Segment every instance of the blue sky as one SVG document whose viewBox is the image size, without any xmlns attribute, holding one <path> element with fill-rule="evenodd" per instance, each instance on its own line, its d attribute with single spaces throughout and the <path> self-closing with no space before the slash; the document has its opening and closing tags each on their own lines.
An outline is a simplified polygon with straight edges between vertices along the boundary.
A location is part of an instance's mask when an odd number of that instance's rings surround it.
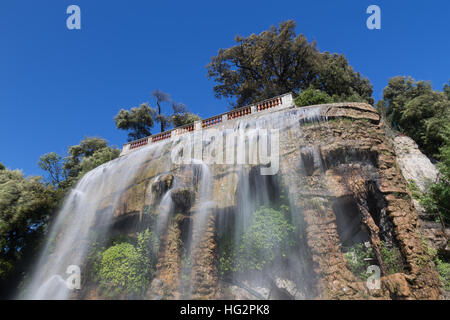
<svg viewBox="0 0 450 320">
<path fill-rule="evenodd" d="M 345 54 L 352 66 L 370 79 L 374 86 L 374 99 L 380 99 L 388 78 L 398 75 L 410 75 L 416 79 L 431 80 L 435 89 L 440 89 L 450 79 L 450 25 L 449 21 L 450 1 L 399 1 L 360 0 L 270 1 L 172 1 L 34 0 L 1 0 L 0 6 L 0 162 L 12 169 L 22 169 L 26 175 L 43 175 L 37 164 L 40 155 L 53 151 L 64 155 L 69 145 L 77 144 L 84 136 L 102 136 L 114 145 L 121 146 L 126 140 L 126 133 L 115 129 L 113 118 L 120 108 L 129 108 L 147 101 L 153 104 L 149 91 L 159 88 L 169 93 L 174 100 L 185 103 L 190 110 L 205 118 L 228 109 L 228 101 L 215 99 L 213 91 L 214 82 L 206 77 L 206 65 L 219 49 L 233 46 L 235 35 L 247 36 L 253 33 L 258 33 L 283 20 L 294 19 L 297 23 L 297 33 L 303 33 L 310 40 L 316 40 L 320 50 Z M 381 7 L 381 30 L 367 30 L 366 25 L 366 9 L 371 3 Z M 81 8 L 81 30 L 68 30 L 66 26 L 66 8 L 74 3 Z"/>
</svg>

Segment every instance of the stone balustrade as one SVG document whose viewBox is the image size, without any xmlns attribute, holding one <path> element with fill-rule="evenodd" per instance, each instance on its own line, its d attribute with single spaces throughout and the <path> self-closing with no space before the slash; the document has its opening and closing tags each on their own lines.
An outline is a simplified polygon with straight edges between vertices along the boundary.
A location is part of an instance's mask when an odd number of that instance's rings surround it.
<svg viewBox="0 0 450 320">
<path fill-rule="evenodd" d="M 150 143 L 154 143 L 168 139 L 174 136 L 183 134 L 198 130 L 206 129 L 220 124 L 226 121 L 230 121 L 250 115 L 259 112 L 275 109 L 282 109 L 294 106 L 292 93 L 288 93 L 283 95 L 262 101 L 254 105 L 246 106 L 236 109 L 234 109 L 228 112 L 186 125 L 172 129 L 168 131 L 160 133 L 144 138 L 124 144 L 122 149 L 121 156 L 125 155 L 133 150 L 149 144 Z"/>
</svg>

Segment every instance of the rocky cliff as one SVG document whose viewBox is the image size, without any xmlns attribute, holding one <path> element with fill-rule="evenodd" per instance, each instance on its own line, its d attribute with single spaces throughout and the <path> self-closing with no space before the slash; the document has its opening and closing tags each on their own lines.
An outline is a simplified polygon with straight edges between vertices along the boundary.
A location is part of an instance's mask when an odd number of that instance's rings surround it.
<svg viewBox="0 0 450 320">
<path fill-rule="evenodd" d="M 228 121 L 220 126 L 220 130 L 233 129 L 246 130 L 253 127 L 279 129 L 279 171 L 274 175 L 260 175 L 261 164 L 230 165 L 217 163 L 205 165 L 204 163 L 176 164 L 172 161 L 175 142 L 161 142 L 142 157 L 142 161 L 129 161 L 131 168 L 122 167 L 130 182 L 125 186 L 109 186 L 96 211 L 97 218 L 111 211 L 113 216 L 111 229 L 113 233 L 134 236 L 140 225 L 155 225 L 160 235 L 155 275 L 144 296 L 148 299 L 363 299 L 439 299 L 442 294 L 438 274 L 430 257 L 407 181 L 400 170 L 405 167 L 405 161 L 395 155 L 403 141 L 394 141 L 386 135 L 380 123 L 380 117 L 371 105 L 360 103 L 339 103 L 269 112 L 243 120 Z M 295 230 L 295 243 L 279 261 L 256 271 L 232 275 L 222 273 L 223 245 L 227 234 L 235 234 L 238 228 L 246 223 L 241 213 L 255 210 L 259 204 L 281 198 L 284 191 L 289 201 L 289 220 Z M 370 287 L 367 280 L 356 273 L 347 249 L 361 243 L 372 252 L 370 264 L 378 267 L 381 279 L 380 286 Z M 101 298 L 96 285 L 89 285 L 77 296 L 81 298 Z M 385 248 L 398 252 L 396 265 L 401 266 L 393 269 Z M 119 159 L 125 163 L 134 156 L 133 152 Z M 203 147 L 207 149 L 208 141 L 203 141 Z"/>
</svg>

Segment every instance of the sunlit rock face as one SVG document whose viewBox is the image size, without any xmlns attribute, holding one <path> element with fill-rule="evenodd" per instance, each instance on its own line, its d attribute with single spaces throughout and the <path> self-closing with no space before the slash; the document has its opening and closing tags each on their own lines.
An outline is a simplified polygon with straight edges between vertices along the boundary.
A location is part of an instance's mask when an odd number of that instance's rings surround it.
<svg viewBox="0 0 450 320">
<path fill-rule="evenodd" d="M 204 135 L 197 153 L 192 138 L 192 161 L 183 163 L 174 160 L 180 151 L 178 139 L 165 140 L 139 148 L 88 173 L 78 184 L 69 196 L 54 225 L 45 250 L 23 297 L 31 299 L 88 299 L 107 298 L 92 273 L 89 255 L 95 240 L 125 234 L 132 238 L 147 228 L 157 234 L 159 245 L 155 269 L 144 292 L 138 295 L 121 294 L 118 298 L 161 299 L 435 299 L 440 297 L 440 285 L 437 273 L 427 254 L 417 223 L 418 219 L 407 184 L 398 167 L 392 141 L 383 132 L 378 114 L 370 105 L 358 103 L 341 103 L 261 113 L 225 122 L 205 131 L 216 129 L 218 134 Z M 380 270 L 381 281 L 379 287 L 373 288 L 353 270 L 348 258 L 347 249 L 359 244 L 369 246 L 373 253 L 371 264 Z M 271 153 L 278 152 L 276 169 L 270 174 L 261 174 L 269 167 L 275 167 L 275 158 L 270 158 L 270 163 L 250 160 L 260 153 L 261 143 L 251 144 L 251 131 L 258 128 L 270 131 L 268 142 L 261 137 L 256 141 L 268 143 Z M 81 290 L 67 290 L 59 281 L 48 281 L 58 275 L 66 278 L 65 271 L 69 265 L 79 265 L 82 271 Z M 391 272 L 384 252 L 385 248 L 395 248 L 399 253 L 401 268 Z M 236 154 L 242 149 L 246 151 L 242 161 L 217 161 L 217 153 Z M 275 251 L 268 247 L 261 249 L 258 245 L 277 241 L 289 231 L 289 241 L 279 242 Z M 234 134 L 234 143 L 215 145 L 222 137 L 225 141 Z M 277 208 L 272 212 L 261 208 Z M 195 132 L 184 135 L 194 137 Z"/>
</svg>

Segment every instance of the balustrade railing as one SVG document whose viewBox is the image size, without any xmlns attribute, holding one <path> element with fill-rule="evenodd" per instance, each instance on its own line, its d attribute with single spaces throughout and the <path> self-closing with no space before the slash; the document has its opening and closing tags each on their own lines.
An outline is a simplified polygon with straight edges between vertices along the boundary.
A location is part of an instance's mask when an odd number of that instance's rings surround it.
<svg viewBox="0 0 450 320">
<path fill-rule="evenodd" d="M 218 115 L 220 116 L 217 116 L 203 120 L 202 121 L 202 128 L 207 128 L 213 126 L 222 122 L 222 115 Z"/>
<path fill-rule="evenodd" d="M 260 102 L 255 105 L 247 106 L 238 109 L 232 110 L 226 113 L 206 119 L 193 123 L 172 129 L 172 130 L 157 134 L 125 144 L 122 153 L 123 154 L 129 150 L 141 147 L 150 143 L 150 138 L 152 143 L 167 139 L 172 136 L 172 132 L 176 135 L 178 135 L 194 131 L 199 129 L 208 128 L 219 124 L 224 121 L 231 120 L 246 116 L 252 114 L 252 112 L 260 112 L 275 107 L 283 106 L 287 107 L 293 104 L 292 100 L 293 98 L 291 93 L 276 97 Z"/>
</svg>

